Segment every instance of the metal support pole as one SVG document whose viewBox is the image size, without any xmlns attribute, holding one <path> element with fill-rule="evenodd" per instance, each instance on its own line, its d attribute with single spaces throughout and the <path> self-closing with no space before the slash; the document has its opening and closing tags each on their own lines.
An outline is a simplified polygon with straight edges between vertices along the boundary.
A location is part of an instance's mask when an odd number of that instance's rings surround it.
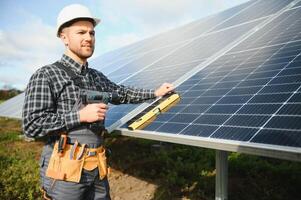
<svg viewBox="0 0 301 200">
<path fill-rule="evenodd" d="M 219 150 L 216 150 L 216 177 L 215 196 L 215 200 L 227 200 L 228 198 L 228 152 Z"/>
</svg>

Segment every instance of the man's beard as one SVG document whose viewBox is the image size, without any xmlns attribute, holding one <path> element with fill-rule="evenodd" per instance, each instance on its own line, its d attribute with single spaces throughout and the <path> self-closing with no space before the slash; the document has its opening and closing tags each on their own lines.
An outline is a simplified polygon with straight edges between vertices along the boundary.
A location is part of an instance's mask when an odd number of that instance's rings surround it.
<svg viewBox="0 0 301 200">
<path fill-rule="evenodd" d="M 94 51 L 94 46 L 91 51 L 92 52 L 87 52 L 80 50 L 77 52 L 72 52 L 74 53 L 79 57 L 82 59 L 87 59 L 91 57 L 93 55 Z"/>
</svg>

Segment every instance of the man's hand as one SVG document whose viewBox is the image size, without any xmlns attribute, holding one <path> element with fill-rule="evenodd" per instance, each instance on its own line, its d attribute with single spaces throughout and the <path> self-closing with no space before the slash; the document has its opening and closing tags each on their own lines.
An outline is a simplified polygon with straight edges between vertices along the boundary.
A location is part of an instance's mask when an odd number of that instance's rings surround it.
<svg viewBox="0 0 301 200">
<path fill-rule="evenodd" d="M 173 84 L 168 83 L 164 83 L 156 90 L 155 91 L 155 96 L 158 97 L 163 96 L 169 92 L 173 91 L 174 89 L 174 88 Z"/>
<path fill-rule="evenodd" d="M 106 104 L 102 103 L 99 103 L 95 104 L 89 104 L 82 108 L 79 112 L 80 118 L 80 122 L 86 122 L 90 123 L 93 122 L 100 121 L 104 120 L 106 113 L 108 109 L 108 107 Z"/>
</svg>

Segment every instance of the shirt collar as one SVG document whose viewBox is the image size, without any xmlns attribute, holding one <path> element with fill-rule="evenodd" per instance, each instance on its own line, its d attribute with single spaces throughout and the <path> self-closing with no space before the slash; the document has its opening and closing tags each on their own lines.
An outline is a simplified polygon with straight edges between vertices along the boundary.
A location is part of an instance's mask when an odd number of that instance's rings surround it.
<svg viewBox="0 0 301 200">
<path fill-rule="evenodd" d="M 88 68 L 88 62 L 84 63 L 86 64 L 81 64 L 77 62 L 73 59 L 65 54 L 64 53 L 61 59 L 61 61 L 67 65 L 68 66 L 69 66 L 74 70 L 80 74 L 85 74 Z"/>
</svg>

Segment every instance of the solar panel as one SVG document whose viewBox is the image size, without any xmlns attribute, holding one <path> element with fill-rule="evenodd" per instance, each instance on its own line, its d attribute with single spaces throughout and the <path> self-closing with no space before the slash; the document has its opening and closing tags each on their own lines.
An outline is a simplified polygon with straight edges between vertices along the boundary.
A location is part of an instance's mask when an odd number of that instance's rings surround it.
<svg viewBox="0 0 301 200">
<path fill-rule="evenodd" d="M 115 76 L 109 77 L 116 81 L 122 80 L 120 83 L 127 85 L 138 85 L 145 88 L 153 88 L 158 87 L 161 82 L 172 82 L 176 80 L 181 76 L 200 64 L 206 59 L 232 42 L 250 30 L 250 28 L 253 28 L 263 20 L 259 20 L 253 22 L 215 32 L 204 35 L 183 45 L 158 59 L 157 61 L 148 66 L 137 71 L 136 67 L 133 71 L 131 65 L 123 70 L 129 74 L 121 74 L 119 70 L 115 73 L 119 75 L 117 80 Z M 116 114 L 118 117 L 127 115 L 133 108 L 131 104 L 128 109 L 123 109 L 114 113 L 109 110 L 107 118 L 106 125 L 111 126 L 110 122 L 113 122 L 112 118 L 116 119 Z M 142 63 L 144 58 L 142 56 Z M 130 74 L 131 72 L 136 72 L 132 74 Z M 213 48 L 208 48 L 209 46 Z"/>
<path fill-rule="evenodd" d="M 19 118 L 20 120 L 22 113 L 21 115 L 22 109 L 22 108 L 24 100 L 24 93 L 21 93 L 21 94 L 2 103 L 1 102 L 0 111 L 1 116 L 9 117 L 14 118 Z"/>
<path fill-rule="evenodd" d="M 153 132 L 206 137 L 210 139 L 220 139 L 250 143 L 260 143 L 268 145 L 277 145 L 293 147 L 301 147 L 301 117 L 300 113 L 301 77 L 301 33 L 301 8 L 288 10 L 269 23 L 205 68 L 195 74 L 178 86 L 177 90 L 181 95 L 182 101 L 163 116 L 158 118 L 144 130 Z"/>
<path fill-rule="evenodd" d="M 262 143 L 266 146 L 272 145 L 291 147 L 286 151 L 299 152 L 301 133 L 300 129 L 301 81 L 301 64 L 300 51 L 301 47 L 300 28 L 300 2 L 289 0 L 254 0 L 206 18 L 191 23 L 130 45 L 104 55 L 91 61 L 92 65 L 104 72 L 110 79 L 118 83 L 128 85 L 138 85 L 145 88 L 152 88 L 157 87 L 163 82 L 173 82 L 178 86 L 177 90 L 182 96 L 181 102 L 148 126 L 144 131 L 154 134 L 158 138 L 176 136 L 172 139 L 184 144 L 186 140 L 201 142 L 203 146 L 211 143 L 216 144 L 240 144 L 244 147 L 257 146 Z M 146 103 L 141 105 L 131 105 L 111 106 L 106 119 L 106 125 L 111 131 L 119 126 L 125 135 L 125 122 L 150 104 Z M 24 94 L 0 105 L 0 115 L 8 116 L 21 117 L 21 110 Z M 227 147 L 226 150 L 235 150 Z"/>
</svg>

